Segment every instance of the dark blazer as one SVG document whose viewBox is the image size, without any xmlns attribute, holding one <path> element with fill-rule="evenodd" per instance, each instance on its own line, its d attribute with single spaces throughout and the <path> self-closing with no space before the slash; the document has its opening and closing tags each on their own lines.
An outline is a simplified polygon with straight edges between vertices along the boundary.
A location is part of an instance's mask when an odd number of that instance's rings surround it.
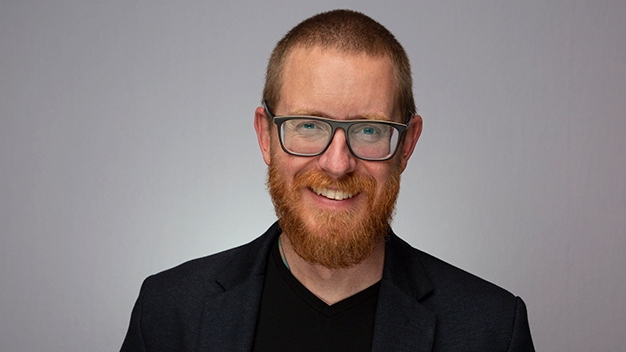
<svg viewBox="0 0 626 352">
<path fill-rule="evenodd" d="M 391 232 L 386 245 L 385 261 L 378 302 L 372 351 L 490 351 L 534 351 L 528 324 L 525 306 L 521 299 L 494 285 L 413 248 Z M 251 350 L 262 291 L 266 264 L 272 243 L 281 231 L 275 223 L 266 233 L 249 244 L 207 257 L 194 260 L 147 278 L 144 282 L 132 313 L 129 329 L 120 351 L 247 351 Z"/>
</svg>

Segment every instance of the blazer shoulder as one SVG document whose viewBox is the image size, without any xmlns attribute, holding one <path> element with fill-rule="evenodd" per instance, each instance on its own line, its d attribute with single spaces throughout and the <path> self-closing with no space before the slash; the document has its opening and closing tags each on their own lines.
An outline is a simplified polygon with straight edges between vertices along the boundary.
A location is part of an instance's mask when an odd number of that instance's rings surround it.
<svg viewBox="0 0 626 352">
<path fill-rule="evenodd" d="M 418 292 L 416 297 L 419 301 L 443 298 L 458 298 L 468 296 L 478 296 L 488 300 L 504 300 L 510 302 L 514 300 L 514 296 L 504 289 L 477 276 L 413 247 L 393 233 L 388 242 L 385 273 L 392 281 L 402 288 L 404 292 Z"/>
<path fill-rule="evenodd" d="M 455 266 L 422 251 L 417 250 L 418 256 L 434 286 L 437 294 L 441 294 L 459 296 L 469 296 L 473 299 L 480 297 L 484 300 L 494 303 L 494 301 L 506 301 L 512 304 L 516 297 L 505 289 L 497 285 Z"/>
<path fill-rule="evenodd" d="M 214 277 L 241 251 L 243 246 L 240 246 L 203 257 L 190 260 L 173 267 L 152 275 L 146 280 L 159 284 L 185 283 L 189 281 L 206 280 L 207 278 Z"/>
<path fill-rule="evenodd" d="M 419 300 L 422 305 L 437 314 L 437 332 L 436 349 L 445 350 L 463 350 L 458 346 L 482 346 L 477 350 L 508 350 L 515 345 L 526 346 L 519 351 L 532 351 L 532 341 L 528 327 L 526 308 L 523 301 L 505 289 L 431 255 L 412 247 L 405 243 L 405 250 L 410 252 L 409 257 L 413 258 L 413 265 L 421 266 L 432 287 L 429 293 Z"/>
<path fill-rule="evenodd" d="M 235 285 L 252 276 L 263 274 L 270 247 L 275 237 L 280 233 L 275 223 L 266 233 L 249 243 L 214 254 L 188 261 L 170 269 L 155 274 L 147 278 L 142 286 L 142 291 L 158 291 L 162 294 L 167 292 L 191 294 L 195 292 L 209 293 L 214 289 L 224 289 Z"/>
</svg>

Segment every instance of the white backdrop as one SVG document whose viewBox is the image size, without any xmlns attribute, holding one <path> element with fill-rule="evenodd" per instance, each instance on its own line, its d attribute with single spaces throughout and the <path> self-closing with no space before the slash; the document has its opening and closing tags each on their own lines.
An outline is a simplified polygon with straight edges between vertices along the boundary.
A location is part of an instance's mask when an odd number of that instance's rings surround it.
<svg viewBox="0 0 626 352">
<path fill-rule="evenodd" d="M 0 12 L 0 351 L 106 351 L 119 350 L 142 279 L 149 275 L 191 259 L 245 243 L 265 231 L 275 219 L 264 185 L 265 169 L 253 130 L 253 113 L 260 100 L 265 65 L 275 41 L 301 20 L 320 11 L 345 7 L 365 12 L 387 26 L 404 45 L 413 63 L 417 104 L 424 121 L 424 132 L 403 179 L 394 230 L 411 244 L 506 288 L 525 299 L 537 351 L 619 351 L 626 345 L 626 66 L 626 4 L 623 0 L 435 1 L 249 1 L 41 1 L 2 0 Z"/>
</svg>

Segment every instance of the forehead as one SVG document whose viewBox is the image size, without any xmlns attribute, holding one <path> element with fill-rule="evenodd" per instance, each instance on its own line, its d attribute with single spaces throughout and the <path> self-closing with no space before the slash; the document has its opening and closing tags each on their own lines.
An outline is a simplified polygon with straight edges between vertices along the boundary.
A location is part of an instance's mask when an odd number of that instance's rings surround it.
<svg viewBox="0 0 626 352">
<path fill-rule="evenodd" d="M 281 101 L 276 108 L 278 114 L 286 114 L 315 112 L 323 116 L 338 119 L 347 119 L 373 115 L 384 116 L 393 120 L 397 119 L 395 108 L 397 86 L 396 77 L 393 65 L 390 59 L 386 57 L 370 56 L 364 53 L 347 53 L 332 49 L 314 48 L 295 48 L 288 54 L 282 73 Z"/>
</svg>

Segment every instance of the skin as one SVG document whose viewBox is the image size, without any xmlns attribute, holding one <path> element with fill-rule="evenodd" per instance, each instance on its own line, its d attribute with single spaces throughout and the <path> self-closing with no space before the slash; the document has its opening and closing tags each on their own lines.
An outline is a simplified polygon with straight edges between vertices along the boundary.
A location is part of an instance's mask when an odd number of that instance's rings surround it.
<svg viewBox="0 0 626 352">
<path fill-rule="evenodd" d="M 276 115 L 312 115 L 340 120 L 361 119 L 365 118 L 400 122 L 399 113 L 394 104 L 396 81 L 392 63 L 388 58 L 372 57 L 365 54 L 346 54 L 335 50 L 316 47 L 310 49 L 296 48 L 290 54 L 284 67 L 281 100 L 272 112 Z M 349 151 L 343 130 L 337 131 L 328 149 L 321 155 L 314 157 L 300 157 L 289 155 L 281 149 L 277 136 L 276 127 L 273 123 L 268 127 L 264 109 L 260 107 L 255 111 L 255 128 L 264 160 L 268 166 L 271 162 L 280 163 L 283 177 L 292 182 L 295 175 L 311 168 L 319 169 L 336 180 L 349 173 L 361 173 L 375 178 L 379 186 L 376 197 L 380 194 L 380 187 L 399 166 L 401 173 L 405 169 L 421 132 L 422 122 L 420 115 L 413 116 L 411 127 L 407 130 L 404 143 L 392 160 L 374 162 L 357 159 Z M 285 255 L 294 276 L 310 291 L 329 305 L 336 303 L 365 289 L 381 279 L 384 260 L 384 241 L 378 243 L 369 257 L 353 267 L 345 269 L 330 269 L 305 261 L 294 252 L 287 236 L 283 232 L 281 239 Z M 319 208 L 336 211 L 355 208 L 359 216 L 366 216 L 366 194 L 358 194 L 349 199 L 333 200 L 318 195 L 307 188 L 301 194 L 304 219 L 308 227 L 312 224 L 312 218 L 306 216 L 310 209 Z"/>
</svg>

